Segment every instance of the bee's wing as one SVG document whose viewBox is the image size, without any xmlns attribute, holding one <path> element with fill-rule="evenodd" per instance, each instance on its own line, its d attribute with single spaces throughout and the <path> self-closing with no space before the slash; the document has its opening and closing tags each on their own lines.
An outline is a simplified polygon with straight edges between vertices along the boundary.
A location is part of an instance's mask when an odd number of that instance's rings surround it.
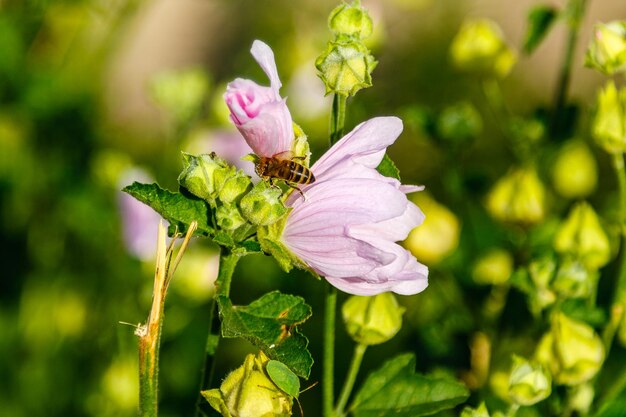
<svg viewBox="0 0 626 417">
<path fill-rule="evenodd" d="M 287 150 L 274 155 L 273 158 L 275 158 L 279 160 L 292 160 L 294 157 L 294 155 L 292 151 L 291 150 Z"/>
</svg>

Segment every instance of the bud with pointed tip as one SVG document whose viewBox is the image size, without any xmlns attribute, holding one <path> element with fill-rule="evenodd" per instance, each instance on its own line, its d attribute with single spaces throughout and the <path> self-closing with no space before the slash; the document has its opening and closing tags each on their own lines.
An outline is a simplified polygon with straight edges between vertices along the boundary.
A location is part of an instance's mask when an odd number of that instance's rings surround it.
<svg viewBox="0 0 626 417">
<path fill-rule="evenodd" d="M 512 170 L 495 184 L 491 190 L 487 198 L 487 209 L 492 216 L 501 221 L 529 225 L 534 224 L 542 220 L 545 214 L 545 189 L 543 184 L 537 175 L 536 171 L 532 168 L 517 168 Z"/>
<path fill-rule="evenodd" d="M 513 365 L 509 380 L 509 396 L 515 404 L 527 406 L 535 404 L 551 395 L 551 375 L 539 362 L 531 361 L 519 356 L 513 355 Z"/>
<path fill-rule="evenodd" d="M 257 355 L 249 354 L 246 358 L 243 365 L 232 372 L 225 378 L 219 389 L 213 389 L 200 392 L 214 409 L 225 417 L 284 417 L 291 416 L 293 398 L 278 387 L 274 383 L 267 374 L 265 367 L 269 359 L 262 351 Z"/>
<path fill-rule="evenodd" d="M 351 4 L 344 3 L 334 9 L 329 16 L 328 23 L 330 30 L 338 37 L 350 37 L 359 40 L 369 37 L 373 31 L 373 25 L 372 20 L 367 11 L 357 3 Z"/>
<path fill-rule="evenodd" d="M 598 269 L 608 263 L 610 256 L 610 248 L 608 238 L 601 225 L 598 217 L 591 205 L 586 202 L 580 202 L 574 206 L 569 215 L 562 224 L 556 234 L 553 244 L 555 250 L 559 253 L 569 255 L 580 261 L 584 266 L 592 270 Z"/>
<path fill-rule="evenodd" d="M 240 206 L 243 217 L 253 224 L 259 226 L 266 226 L 277 222 L 288 212 L 281 199 L 283 191 L 278 187 L 270 186 L 267 181 L 261 181 L 255 185 L 253 189 L 249 192 L 241 199 Z"/>
<path fill-rule="evenodd" d="M 594 36 L 587 51 L 585 62 L 586 66 L 596 69 L 605 74 L 610 75 L 626 71 L 626 21 L 615 21 L 604 24 L 600 23 L 594 26 Z"/>
<path fill-rule="evenodd" d="M 326 94 L 334 93 L 345 96 L 354 95 L 361 89 L 369 87 L 372 85 L 371 73 L 376 65 L 376 61 L 366 46 L 357 41 L 329 42 L 326 51 L 318 57 L 315 64 L 319 75 L 326 87 Z"/>
<path fill-rule="evenodd" d="M 592 124 L 592 134 L 596 142 L 604 149 L 611 154 L 621 153 L 626 151 L 626 88 L 621 88 L 618 90 L 613 80 L 610 80 L 598 94 L 597 101 L 597 111 Z"/>
<path fill-rule="evenodd" d="M 205 154 L 197 156 L 185 153 L 183 153 L 183 160 L 184 168 L 178 178 L 179 184 L 195 195 L 214 205 L 218 194 L 227 180 L 236 174 L 236 169 L 214 154 Z"/>
</svg>

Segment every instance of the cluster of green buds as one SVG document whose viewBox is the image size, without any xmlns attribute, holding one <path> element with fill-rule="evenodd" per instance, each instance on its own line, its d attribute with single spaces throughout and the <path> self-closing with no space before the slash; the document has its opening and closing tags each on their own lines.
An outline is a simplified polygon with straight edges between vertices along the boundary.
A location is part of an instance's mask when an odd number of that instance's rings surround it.
<svg viewBox="0 0 626 417">
<path fill-rule="evenodd" d="M 601 368 L 605 358 L 605 349 L 601 339 L 588 324 L 570 318 L 560 311 L 553 316 L 550 330 L 543 336 L 538 345 L 534 357 L 549 370 L 558 384 L 571 386 L 585 383 L 595 376 Z"/>
<path fill-rule="evenodd" d="M 348 334 L 358 343 L 364 345 L 374 345 L 383 343 L 394 337 L 398 332 L 402 325 L 402 316 L 404 309 L 398 303 L 395 297 L 392 293 L 382 293 L 375 296 L 352 296 L 342 305 L 342 315 Z"/>
<path fill-rule="evenodd" d="M 259 416 L 272 417 L 286 417 L 292 415 L 293 396 L 277 386 L 267 371 L 267 366 L 271 361 L 262 351 L 256 355 L 250 354 L 246 357 L 243 365 L 230 373 L 224 380 L 219 389 L 213 389 L 201 392 L 204 397 L 215 410 L 225 417 L 255 417 Z"/>
<path fill-rule="evenodd" d="M 279 188 L 273 187 L 263 180 L 254 186 L 249 176 L 229 164 L 214 154 L 205 154 L 197 156 L 184 153 L 183 158 L 184 168 L 178 179 L 180 185 L 194 195 L 208 202 L 213 210 L 215 223 L 219 230 L 230 236 L 234 242 L 240 242 L 255 232 L 257 227 L 275 223 L 286 214 L 287 210 L 281 201 L 282 192 Z"/>
<path fill-rule="evenodd" d="M 605 74 L 610 75 L 626 71 L 626 21 L 614 21 L 606 24 L 602 23 L 597 24 L 594 29 L 594 35 L 587 51 L 585 64 Z"/>
<path fill-rule="evenodd" d="M 485 19 L 469 20 L 465 22 L 453 40 L 451 45 L 450 54 L 453 64 L 461 70 L 489 77 L 503 78 L 508 75 L 517 60 L 517 53 L 505 43 L 501 30 L 495 22 Z"/>
<path fill-rule="evenodd" d="M 359 0 L 355 0 L 352 4 L 344 3 L 333 10 L 329 17 L 328 24 L 336 39 L 328 43 L 326 51 L 318 57 L 315 64 L 319 75 L 326 87 L 326 94 L 332 93 L 344 96 L 353 95 L 362 88 L 366 88 L 372 85 L 371 73 L 376 65 L 376 61 L 363 41 L 372 34 L 373 28 L 372 21 L 366 9 L 361 6 Z"/>
<path fill-rule="evenodd" d="M 542 182 L 539 178 L 535 169 L 530 167 L 512 169 L 509 173 L 496 182 L 496 183 L 488 194 L 486 204 L 488 212 L 496 219 L 506 223 L 511 223 L 523 225 L 533 225 L 543 220 L 545 213 L 545 188 Z"/>
</svg>

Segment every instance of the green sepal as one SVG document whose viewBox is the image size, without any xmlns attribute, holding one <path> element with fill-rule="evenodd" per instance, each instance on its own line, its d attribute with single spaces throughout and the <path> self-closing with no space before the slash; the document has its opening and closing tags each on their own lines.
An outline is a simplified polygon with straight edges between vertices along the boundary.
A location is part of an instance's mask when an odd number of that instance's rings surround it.
<svg viewBox="0 0 626 417">
<path fill-rule="evenodd" d="M 182 234 L 186 231 L 190 223 L 196 220 L 197 226 L 196 235 L 211 235 L 215 229 L 208 223 L 212 217 L 211 210 L 206 202 L 194 196 L 190 196 L 179 192 L 174 192 L 161 188 L 157 183 L 149 184 L 144 184 L 135 182 L 122 190 L 152 208 Z"/>
<path fill-rule="evenodd" d="M 385 152 L 385 155 L 376 169 L 379 173 L 387 177 L 394 178 L 400 181 L 401 180 L 400 176 L 400 172 L 399 170 L 389 156 Z"/>
<path fill-rule="evenodd" d="M 231 415 L 227 405 L 224 400 L 222 393 L 219 389 L 213 389 L 209 390 L 201 391 L 201 395 L 208 401 L 210 405 L 224 417 L 231 417 Z"/>
<path fill-rule="evenodd" d="M 262 226 L 257 229 L 257 238 L 263 252 L 272 255 L 279 265 L 285 272 L 290 272 L 294 266 L 300 269 L 304 269 L 309 271 L 316 276 L 318 276 L 294 254 L 290 251 L 282 241 L 281 237 L 287 220 L 288 214 L 276 223 L 266 226 Z"/>
<path fill-rule="evenodd" d="M 220 314 L 222 318 L 222 336 L 230 338 L 239 337 L 244 338 L 259 348 L 271 359 L 277 360 L 283 363 L 297 375 L 306 379 L 309 375 L 313 362 L 312 356 L 307 349 L 308 339 L 298 331 L 296 327 L 308 319 L 312 315 L 311 307 L 306 304 L 303 298 L 296 296 L 283 294 L 277 291 L 273 291 L 246 306 L 234 306 L 229 298 L 223 295 L 217 298 Z"/>
</svg>

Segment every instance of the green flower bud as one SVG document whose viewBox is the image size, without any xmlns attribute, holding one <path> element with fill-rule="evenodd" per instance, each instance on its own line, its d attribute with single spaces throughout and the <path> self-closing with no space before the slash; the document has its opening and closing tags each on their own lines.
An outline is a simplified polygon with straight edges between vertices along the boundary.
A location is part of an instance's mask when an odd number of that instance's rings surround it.
<svg viewBox="0 0 626 417">
<path fill-rule="evenodd" d="M 269 225 L 278 221 L 287 213 L 287 209 L 284 205 L 281 199 L 282 191 L 279 187 L 270 186 L 267 181 L 261 181 L 253 187 L 253 189 L 242 198 L 240 203 L 241 211 L 245 219 L 254 225 L 261 226 Z"/>
<path fill-rule="evenodd" d="M 483 402 L 476 408 L 475 409 L 467 406 L 462 410 L 460 417 L 490 417 L 490 415 L 486 406 L 484 402 Z"/>
<path fill-rule="evenodd" d="M 533 405 L 546 398 L 551 394 L 551 375 L 541 364 L 534 361 L 530 361 L 514 354 L 513 359 L 513 365 L 509 380 L 509 389 L 508 393 L 510 398 L 515 404 L 527 406 Z"/>
<path fill-rule="evenodd" d="M 596 271 L 590 271 L 583 265 L 576 260 L 566 259 L 561 264 L 552 285 L 555 292 L 566 298 L 581 298 L 590 296 L 597 281 L 598 275 Z"/>
<path fill-rule="evenodd" d="M 553 244 L 554 249 L 561 254 L 569 255 L 578 260 L 587 268 L 593 270 L 597 269 L 608 263 L 610 256 L 610 251 L 609 240 L 600 223 L 598 216 L 590 205 L 585 202 L 580 202 L 574 206 L 569 215 L 561 225 L 556 234 Z"/>
<path fill-rule="evenodd" d="M 592 124 L 592 134 L 597 143 L 609 153 L 614 154 L 626 151 L 626 89 L 622 88 L 618 91 L 613 80 L 606 83 L 606 87 L 599 92 L 597 100 L 597 112 Z"/>
<path fill-rule="evenodd" d="M 585 62 L 586 66 L 596 69 L 608 75 L 626 71 L 626 21 L 616 21 L 605 24 L 600 23 L 594 26 L 594 37 L 591 42 L 587 51 Z"/>
<path fill-rule="evenodd" d="M 589 415 L 589 411 L 593 402 L 595 395 L 595 391 L 592 383 L 587 383 L 578 385 L 571 387 L 571 391 L 569 393 L 569 399 L 568 404 L 571 409 L 578 412 L 579 415 Z"/>
<path fill-rule="evenodd" d="M 437 133 L 441 138 L 454 144 L 463 144 L 469 142 L 480 134 L 482 130 L 482 118 L 474 106 L 468 102 L 462 102 L 445 108 L 438 118 L 437 123 Z"/>
<path fill-rule="evenodd" d="M 470 20 L 465 22 L 453 40 L 450 51 L 453 64 L 461 70 L 501 78 L 507 75 L 517 60 L 516 52 L 508 47 L 503 38 L 501 30 L 496 23 L 486 19 Z"/>
<path fill-rule="evenodd" d="M 251 178 L 239 169 L 235 174 L 235 175 L 227 179 L 219 192 L 218 196 L 221 201 L 226 204 L 232 203 L 238 201 L 244 193 L 248 192 L 252 186 Z"/>
<path fill-rule="evenodd" d="M 322 55 L 317 58 L 315 65 L 318 70 L 318 74 L 326 86 L 326 94 L 334 93 L 346 96 L 351 95 L 355 95 L 360 89 L 370 87 L 372 84 L 371 73 L 376 65 L 376 61 L 367 48 L 362 43 L 354 41 L 346 42 L 329 42 L 327 49 Z"/>
<path fill-rule="evenodd" d="M 545 366 L 549 368 L 557 383 L 565 385 L 576 385 L 588 381 L 596 375 L 603 363 L 605 356 L 604 346 L 600 338 L 589 325 L 569 318 L 560 312 L 553 317 L 551 330 L 542 337 L 535 354 L 536 359 Z"/>
<path fill-rule="evenodd" d="M 556 268 L 556 261 L 551 257 L 545 257 L 534 261 L 529 265 L 528 270 L 530 277 L 535 286 L 535 291 L 530 300 L 532 310 L 537 313 L 556 302 L 556 295 L 549 287 L 550 284 L 555 274 Z"/>
<path fill-rule="evenodd" d="M 510 171 L 506 176 L 502 178 L 494 185 L 487 198 L 487 209 L 492 216 L 501 221 L 529 225 L 539 222 L 544 218 L 545 210 L 545 191 L 544 186 L 538 177 L 536 171 L 532 168 L 517 168 Z"/>
<path fill-rule="evenodd" d="M 373 29 L 373 25 L 372 20 L 367 11 L 357 3 L 358 4 L 348 4 L 344 3 L 334 9 L 331 13 L 328 20 L 329 29 L 338 37 L 351 37 L 358 40 L 364 39 L 372 35 Z"/>
<path fill-rule="evenodd" d="M 414 200 L 426 215 L 424 222 L 419 227 L 412 230 L 406 240 L 405 245 L 413 255 L 421 261 L 427 264 L 432 265 L 436 264 L 456 249 L 459 243 L 460 229 L 460 223 L 456 216 L 447 208 L 436 201 L 426 193 L 421 193 L 414 197 Z"/>
<path fill-rule="evenodd" d="M 552 179 L 554 187 L 557 193 L 566 198 L 584 198 L 593 192 L 596 187 L 598 177 L 597 164 L 592 152 L 584 142 L 579 140 L 572 140 L 565 144 L 559 151 L 553 166 L 552 173 Z"/>
<path fill-rule="evenodd" d="M 472 277 L 475 282 L 479 284 L 490 284 L 497 285 L 506 283 L 513 272 L 513 258 L 508 251 L 501 249 L 492 249 L 478 260 L 474 266 L 472 272 Z"/>
<path fill-rule="evenodd" d="M 265 367 L 269 359 L 261 351 L 257 356 L 251 354 L 247 355 L 243 365 L 232 372 L 225 378 L 219 389 L 214 389 L 201 392 L 210 405 L 224 417 L 291 417 L 293 398 L 276 386 L 266 373 Z"/>
<path fill-rule="evenodd" d="M 232 231 L 237 229 L 247 223 L 241 214 L 241 213 L 236 204 L 228 203 L 230 204 L 224 204 L 217 207 L 215 214 L 218 226 L 223 230 Z"/>
<path fill-rule="evenodd" d="M 179 184 L 195 195 L 214 205 L 219 192 L 229 178 L 236 175 L 236 171 L 234 167 L 229 166 L 225 161 L 214 154 L 204 154 L 197 156 L 185 153 L 183 153 L 183 162 L 184 168 L 178 178 Z"/>
<path fill-rule="evenodd" d="M 392 293 L 382 293 L 375 296 L 352 296 L 342 305 L 342 314 L 344 322 L 349 335 L 358 343 L 365 345 L 373 345 L 383 343 L 394 337 L 398 332 L 402 325 L 402 315 L 405 309 L 398 305 L 397 301 Z"/>
<path fill-rule="evenodd" d="M 200 69 L 193 68 L 180 71 L 165 72 L 158 75 L 151 81 L 151 92 L 155 101 L 166 109 L 173 117 L 178 122 L 182 123 L 186 122 L 198 114 L 207 95 L 209 87 L 209 81 L 206 72 Z"/>
</svg>

